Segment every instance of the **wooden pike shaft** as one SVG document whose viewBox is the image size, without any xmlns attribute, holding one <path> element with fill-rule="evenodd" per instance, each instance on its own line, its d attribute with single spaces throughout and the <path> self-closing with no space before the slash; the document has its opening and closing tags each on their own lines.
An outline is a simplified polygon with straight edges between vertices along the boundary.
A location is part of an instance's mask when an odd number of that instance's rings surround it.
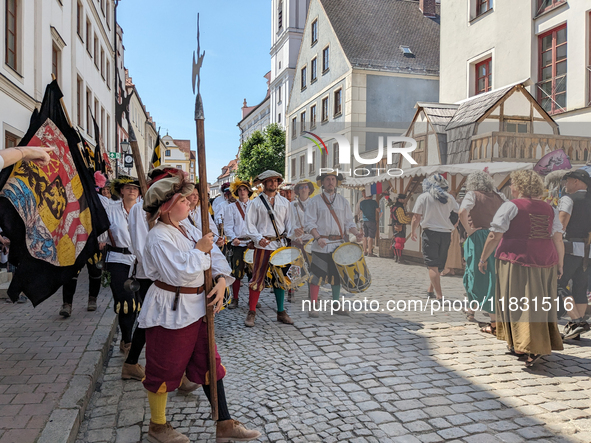
<svg viewBox="0 0 591 443">
<path fill-rule="evenodd" d="M 209 228 L 209 203 L 207 189 L 206 156 L 205 149 L 204 118 L 196 118 L 197 151 L 198 171 L 199 180 L 198 187 L 200 203 L 201 217 L 201 223 L 203 235 L 212 231 Z M 209 382 L 211 397 L 212 420 L 218 421 L 218 393 L 217 389 L 216 352 L 214 313 L 213 306 L 207 306 L 211 300 L 206 299 L 206 313 L 208 336 L 208 342 Z M 209 294 L 213 288 L 212 268 L 205 270 L 204 275 L 205 295 Z"/>
<path fill-rule="evenodd" d="M 147 190 L 147 183 L 146 176 L 143 171 L 143 165 L 140 153 L 140 149 L 134 132 L 131 126 L 131 123 L 129 123 L 129 142 L 131 147 L 133 159 L 138 175 L 138 180 L 140 184 L 141 194 L 145 197 Z"/>
</svg>

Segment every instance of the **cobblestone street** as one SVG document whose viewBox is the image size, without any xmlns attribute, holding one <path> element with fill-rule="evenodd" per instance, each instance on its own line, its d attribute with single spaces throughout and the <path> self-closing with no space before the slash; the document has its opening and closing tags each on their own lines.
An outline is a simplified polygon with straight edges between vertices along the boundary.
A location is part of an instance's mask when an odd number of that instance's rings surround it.
<svg viewBox="0 0 591 443">
<path fill-rule="evenodd" d="M 473 443 L 537 441 L 558 442 L 591 442 L 591 339 L 566 342 L 565 350 L 547 357 L 532 370 L 525 368 L 523 362 L 505 353 L 505 343 L 479 331 L 475 323 L 466 323 L 464 313 L 395 312 L 353 313 L 349 318 L 322 313 L 318 319 L 311 319 L 301 312 L 301 302 L 307 293 L 303 287 L 288 308 L 296 327 L 276 323 L 275 300 L 268 290 L 263 293 L 254 328 L 245 328 L 247 289 L 244 285 L 239 309 L 223 311 L 216 319 L 217 341 L 222 360 L 228 371 L 225 382 L 229 408 L 234 418 L 263 432 L 262 442 L 432 442 L 449 441 Z M 120 374 L 123 361 L 115 338 L 110 355 L 81 425 L 77 442 L 128 442 L 145 441 L 149 420 L 149 409 L 142 383 L 135 381 L 121 381 Z M 347 299 L 378 300 L 383 308 L 388 300 L 425 300 L 428 280 L 426 270 L 420 265 L 399 265 L 388 259 L 368 258 L 367 262 L 374 278 L 370 290 Z M 215 441 L 215 427 L 210 418 L 210 409 L 203 390 L 187 395 L 169 394 L 168 418 L 173 426 L 196 442 Z M 446 277 L 442 279 L 444 295 L 453 299 L 464 299 L 461 277 Z M 329 292 L 324 290 L 320 299 L 329 299 Z"/>
<path fill-rule="evenodd" d="M 105 345 L 112 335 L 114 315 L 111 305 L 111 296 L 108 290 L 102 289 L 98 299 L 98 309 L 94 312 L 87 312 L 88 283 L 87 272 L 82 271 L 74 300 L 72 317 L 65 319 L 58 315 L 62 300 L 62 289 L 35 309 L 30 302 L 23 304 L 7 304 L 4 299 L 0 300 L 0 353 L 2 357 L 0 363 L 0 443 L 22 443 L 66 441 L 79 418 L 80 410 L 87 402 L 95 380 L 102 366 Z"/>
</svg>

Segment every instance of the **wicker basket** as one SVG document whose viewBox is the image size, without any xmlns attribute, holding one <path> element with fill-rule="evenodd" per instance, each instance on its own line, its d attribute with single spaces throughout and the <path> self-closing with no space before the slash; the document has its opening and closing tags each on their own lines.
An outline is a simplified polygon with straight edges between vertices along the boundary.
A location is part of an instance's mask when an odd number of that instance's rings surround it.
<svg viewBox="0 0 591 443">
<path fill-rule="evenodd" d="M 379 257 L 384 258 L 393 258 L 394 254 L 391 248 L 392 240 L 392 239 L 387 238 L 385 239 L 380 239 L 379 242 Z"/>
</svg>

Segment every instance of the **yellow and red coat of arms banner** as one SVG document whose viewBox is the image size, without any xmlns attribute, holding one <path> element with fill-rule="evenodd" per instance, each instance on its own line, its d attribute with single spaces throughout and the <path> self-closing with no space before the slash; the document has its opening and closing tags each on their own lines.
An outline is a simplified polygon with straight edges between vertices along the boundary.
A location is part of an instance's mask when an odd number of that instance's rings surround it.
<svg viewBox="0 0 591 443">
<path fill-rule="evenodd" d="M 55 147 L 56 151 L 51 154 L 51 161 L 46 167 L 40 167 L 32 162 L 20 162 L 16 164 L 0 195 L 6 197 L 13 205 L 25 224 L 27 249 L 31 256 L 57 266 L 74 266 L 77 256 L 83 251 L 92 229 L 91 215 L 83 188 L 65 137 L 51 120 L 47 119 L 38 130 L 27 146 L 38 146 Z"/>
</svg>

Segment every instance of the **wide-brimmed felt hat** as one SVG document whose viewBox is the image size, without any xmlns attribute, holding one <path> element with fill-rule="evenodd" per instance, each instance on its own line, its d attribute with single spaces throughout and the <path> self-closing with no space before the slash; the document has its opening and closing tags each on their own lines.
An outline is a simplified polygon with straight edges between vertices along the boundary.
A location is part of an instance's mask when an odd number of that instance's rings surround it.
<svg viewBox="0 0 591 443">
<path fill-rule="evenodd" d="M 306 186 L 308 187 L 310 191 L 309 196 L 310 197 L 314 194 L 317 189 L 313 182 L 308 179 L 303 179 L 299 181 L 294 185 L 294 191 L 297 196 L 299 193 L 300 188 Z"/>
<path fill-rule="evenodd" d="M 253 192 L 252 190 L 249 182 L 241 180 L 240 180 L 237 176 L 234 181 L 231 183 L 230 188 L 230 192 L 236 197 L 234 198 L 239 198 L 238 193 L 238 191 L 240 187 L 245 187 L 248 191 L 249 198 L 252 196 Z"/>
<path fill-rule="evenodd" d="M 152 180 L 144 198 L 143 204 L 143 208 L 149 215 L 149 220 L 155 220 L 161 215 L 167 213 L 176 203 L 181 197 L 185 197 L 191 194 L 194 189 L 194 184 L 189 182 L 181 170 L 176 170 L 175 174 L 163 174 Z"/>
<path fill-rule="evenodd" d="M 561 179 L 565 180 L 569 178 L 577 179 L 581 181 L 587 185 L 589 187 L 591 187 L 591 177 L 588 172 L 580 169 L 576 170 L 575 170 L 567 172 Z"/>
<path fill-rule="evenodd" d="M 337 171 L 331 171 L 333 172 L 329 172 L 323 173 L 317 176 L 316 180 L 318 186 L 322 186 L 322 183 L 325 178 L 331 176 L 335 176 L 337 179 L 337 186 L 340 186 L 344 180 L 342 174 L 335 172 Z"/>
<path fill-rule="evenodd" d="M 133 177 L 121 175 L 119 177 L 111 181 L 110 186 L 111 193 L 121 199 L 121 195 L 120 193 L 123 186 L 127 185 L 134 186 L 140 188 L 139 180 Z"/>
<path fill-rule="evenodd" d="M 255 186 L 263 183 L 267 180 L 269 179 L 276 178 L 279 180 L 279 184 L 283 183 L 284 180 L 282 175 L 278 172 L 271 170 L 267 170 L 257 176 L 254 180 L 253 183 Z"/>
</svg>

